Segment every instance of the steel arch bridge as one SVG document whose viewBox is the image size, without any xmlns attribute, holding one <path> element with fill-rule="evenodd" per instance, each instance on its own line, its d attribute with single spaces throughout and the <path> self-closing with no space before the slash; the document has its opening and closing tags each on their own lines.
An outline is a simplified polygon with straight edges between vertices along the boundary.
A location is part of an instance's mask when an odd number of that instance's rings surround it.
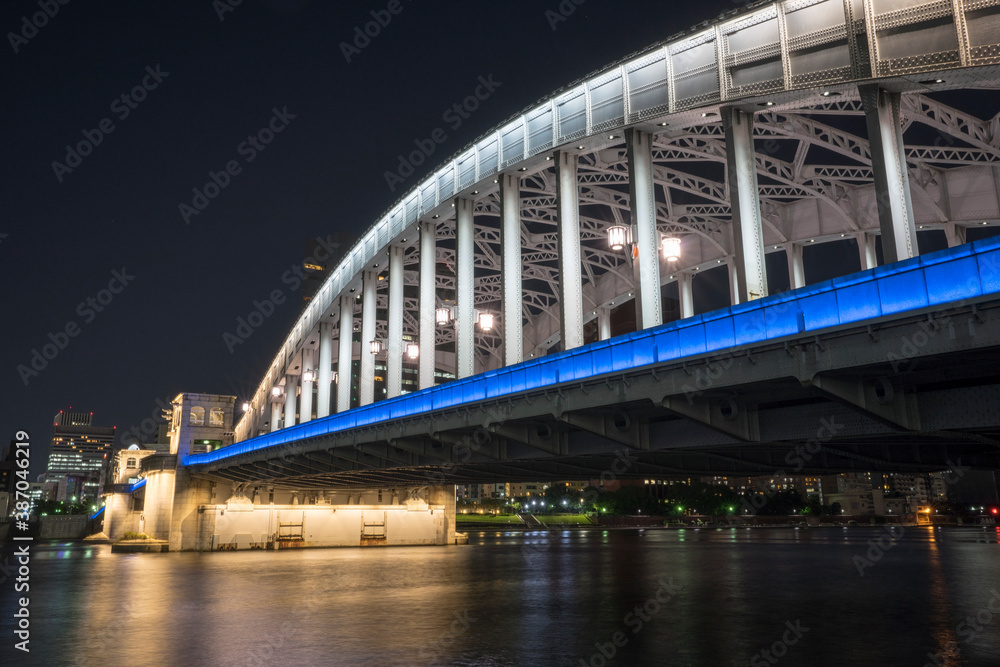
<svg viewBox="0 0 1000 667">
<path fill-rule="evenodd" d="M 1000 115 L 983 118 L 947 102 L 947 91 L 1000 89 L 1000 0 L 787 0 L 750 5 L 636 53 L 556 92 L 467 146 L 394 203 L 344 256 L 296 322 L 261 381 L 235 431 L 236 443 L 375 401 L 373 339 L 385 344 L 386 398 L 401 394 L 406 341 L 419 343 L 418 387 L 430 388 L 441 371 L 461 378 L 610 337 L 610 309 L 634 303 L 638 330 L 664 323 L 662 293 L 676 289 L 681 319 L 698 313 L 692 283 L 712 268 L 726 266 L 733 305 L 768 295 L 767 254 L 784 254 L 791 288 L 805 286 L 804 248 L 837 241 L 856 244 L 858 262 L 841 273 L 878 264 L 877 240 L 886 264 L 917 256 L 933 230 L 951 247 L 966 243 L 967 230 L 1000 223 Z M 670 263 L 660 258 L 660 237 L 680 238 L 680 258 Z M 625 227 L 629 243 L 619 251 L 608 245 L 610 227 Z M 479 313 L 493 314 L 496 324 L 489 331 L 480 326 Z M 439 308 L 448 308 L 446 326 L 434 321 Z M 344 377 L 357 359 L 357 379 Z"/>
</svg>

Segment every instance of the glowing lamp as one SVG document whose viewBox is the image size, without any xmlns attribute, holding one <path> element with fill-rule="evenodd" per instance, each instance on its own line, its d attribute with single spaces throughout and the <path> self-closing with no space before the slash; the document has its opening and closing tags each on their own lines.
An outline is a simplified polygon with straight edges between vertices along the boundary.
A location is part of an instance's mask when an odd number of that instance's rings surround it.
<svg viewBox="0 0 1000 667">
<path fill-rule="evenodd" d="M 311 370 L 304 370 L 302 376 L 302 382 L 313 382 L 315 378 L 315 373 Z"/>
<path fill-rule="evenodd" d="M 670 262 L 675 262 L 679 260 L 681 253 L 681 239 L 674 237 L 664 237 L 662 240 L 662 250 L 664 259 Z"/>
<path fill-rule="evenodd" d="M 248 402 L 244 402 L 243 405 L 243 411 L 245 412 L 249 411 L 250 407 L 250 403 Z"/>
<path fill-rule="evenodd" d="M 443 307 L 435 309 L 435 319 L 437 325 L 445 325 L 449 323 L 450 319 L 450 309 Z"/>
<path fill-rule="evenodd" d="M 333 372 L 332 375 L 332 382 L 337 384 L 339 377 L 337 372 Z"/>
<path fill-rule="evenodd" d="M 281 387 L 280 386 L 276 386 L 272 388 L 272 396 L 277 397 L 281 396 L 283 391 Z"/>
<path fill-rule="evenodd" d="M 412 360 L 416 360 L 419 356 L 419 344 L 411 342 L 406 345 L 406 355 L 408 359 Z"/>
<path fill-rule="evenodd" d="M 378 339 L 375 339 L 370 342 L 370 350 L 371 354 L 376 355 L 380 354 L 384 350 L 384 345 L 382 341 Z"/>
<path fill-rule="evenodd" d="M 616 225 L 608 228 L 608 239 L 610 248 L 617 251 L 623 249 L 627 242 L 627 228 L 620 225 Z"/>
<path fill-rule="evenodd" d="M 483 332 L 488 332 L 492 330 L 494 326 L 494 315 L 490 313 L 481 313 L 479 317 L 479 323 L 480 327 Z"/>
</svg>

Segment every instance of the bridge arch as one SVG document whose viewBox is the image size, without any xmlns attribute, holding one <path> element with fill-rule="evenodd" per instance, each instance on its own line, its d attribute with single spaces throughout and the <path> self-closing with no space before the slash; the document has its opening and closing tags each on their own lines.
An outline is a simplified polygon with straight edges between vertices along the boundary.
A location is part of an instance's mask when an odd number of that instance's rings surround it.
<svg viewBox="0 0 1000 667">
<path fill-rule="evenodd" d="M 601 340 L 611 335 L 610 309 L 635 303 L 638 329 L 663 322 L 662 289 L 676 282 L 680 317 L 695 315 L 693 282 L 712 267 L 727 266 L 733 304 L 768 294 L 767 254 L 785 253 L 792 288 L 805 285 L 804 247 L 831 242 L 855 241 L 861 268 L 874 266 L 878 236 L 887 262 L 920 254 L 918 231 L 942 230 L 949 245 L 963 244 L 967 227 L 996 224 L 1000 216 L 1000 134 L 996 118 L 980 119 L 933 97 L 952 89 L 997 87 L 1000 45 L 990 41 L 1000 27 L 1000 0 L 913 3 L 909 0 L 788 0 L 753 4 L 632 55 L 550 95 L 463 148 L 394 203 L 345 254 L 295 324 L 265 374 L 235 430 L 236 442 L 352 407 L 352 395 L 363 405 L 376 400 L 374 374 L 384 374 L 387 398 L 402 392 L 406 345 L 417 343 L 416 386 L 431 386 L 440 372 L 461 377 L 582 343 L 586 326 Z M 682 256 L 673 264 L 660 259 L 660 237 L 679 236 Z M 632 230 L 626 253 L 608 247 L 608 230 L 615 225 Z M 477 310 L 495 316 L 488 332 L 477 326 Z M 384 345 L 377 362 L 368 345 L 376 339 Z M 449 325 L 436 323 L 438 309 L 448 309 Z"/>
</svg>

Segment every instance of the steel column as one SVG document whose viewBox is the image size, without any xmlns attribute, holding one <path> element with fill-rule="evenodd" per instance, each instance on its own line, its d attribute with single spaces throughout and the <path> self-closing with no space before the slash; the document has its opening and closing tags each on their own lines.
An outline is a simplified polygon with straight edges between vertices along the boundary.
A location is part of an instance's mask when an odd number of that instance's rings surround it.
<svg viewBox="0 0 1000 667">
<path fill-rule="evenodd" d="M 345 294 L 340 297 L 340 311 L 338 368 L 337 397 L 337 412 L 343 412 L 349 410 L 351 405 L 353 344 L 354 310 L 354 298 Z"/>
<path fill-rule="evenodd" d="M 283 428 L 287 428 L 296 424 L 296 391 L 297 387 L 296 376 L 292 375 L 285 375 L 285 393 L 284 416 Z"/>
<path fill-rule="evenodd" d="M 317 418 L 327 417 L 330 413 L 332 374 L 332 351 L 333 347 L 332 336 L 332 324 L 323 321 L 319 328 L 319 363 L 317 375 Z"/>
<path fill-rule="evenodd" d="M 861 266 L 861 270 L 867 270 L 873 268 L 877 265 L 876 240 L 876 236 L 871 234 L 862 232 L 857 235 L 857 240 Z"/>
<path fill-rule="evenodd" d="M 678 272 L 677 277 L 678 291 L 681 315 L 681 320 L 694 316 L 693 291 L 693 275 L 685 272 Z"/>
<path fill-rule="evenodd" d="M 386 354 L 387 354 L 386 381 L 386 396 L 390 398 L 400 395 L 402 391 L 403 338 L 404 285 L 403 248 L 399 246 L 389 246 L 389 273 Z"/>
<path fill-rule="evenodd" d="M 657 227 L 651 152 L 652 135 L 631 128 L 626 131 L 626 140 L 629 180 L 630 202 L 635 243 L 637 247 L 636 261 L 639 268 L 639 279 L 636 283 L 636 294 L 638 318 L 637 326 L 641 330 L 662 324 L 663 319 L 660 292 L 659 252 L 660 236 Z"/>
<path fill-rule="evenodd" d="M 455 311 L 456 361 L 456 377 L 461 378 L 473 375 L 475 371 L 474 362 L 475 331 L 474 288 L 475 273 L 474 271 L 475 235 L 473 212 L 474 201 L 458 197 L 455 201 L 456 213 L 456 305 Z"/>
<path fill-rule="evenodd" d="M 732 212 L 736 270 L 738 284 L 733 303 L 744 302 L 768 295 L 767 288 L 764 248 L 753 137 L 753 116 L 734 108 L 724 108 L 721 113 L 726 137 L 728 190 Z"/>
<path fill-rule="evenodd" d="M 424 389 L 434 386 L 435 382 L 436 332 L 435 310 L 437 306 L 436 295 L 436 222 L 423 220 L 420 224 L 419 239 L 419 275 L 419 336 L 420 354 L 418 364 L 418 387 Z"/>
<path fill-rule="evenodd" d="M 795 243 L 790 243 L 786 245 L 786 256 L 788 265 L 790 285 L 792 289 L 797 289 L 805 286 L 803 254 L 803 246 Z"/>
<path fill-rule="evenodd" d="M 741 303 L 740 294 L 740 288 L 741 282 L 738 274 L 737 261 L 733 258 L 729 258 L 726 262 L 728 273 L 728 279 L 730 294 L 730 302 L 732 306 Z"/>
<path fill-rule="evenodd" d="M 946 235 L 948 246 L 950 248 L 958 245 L 962 245 L 966 243 L 966 227 L 953 223 L 947 223 L 944 228 Z"/>
<path fill-rule="evenodd" d="M 560 289 L 560 310 L 561 314 L 560 329 L 563 350 L 572 349 L 583 345 L 583 320 L 582 265 L 579 216 L 578 167 L 578 158 L 576 154 L 559 151 L 556 155 L 557 199 L 557 223 L 559 242 L 559 255 L 558 262 Z"/>
<path fill-rule="evenodd" d="M 500 179 L 501 219 L 502 288 L 503 348 L 505 366 L 523 362 L 522 293 L 522 253 L 520 213 L 520 178 L 514 174 L 503 174 Z"/>
<path fill-rule="evenodd" d="M 306 380 L 305 372 L 308 370 L 314 370 L 314 351 L 311 349 L 302 349 L 302 355 L 301 372 L 300 376 L 301 380 L 301 396 L 299 412 L 300 412 L 299 423 L 305 423 L 312 420 L 313 387 L 315 385 L 313 380 Z"/>
<path fill-rule="evenodd" d="M 276 400 L 276 397 L 272 396 L 270 430 L 272 432 L 279 430 L 279 420 L 281 419 L 282 405 Z"/>
<path fill-rule="evenodd" d="M 371 354 L 369 347 L 376 334 L 376 292 L 377 274 L 373 271 L 364 271 L 362 282 L 362 303 L 361 344 L 358 382 L 359 392 L 359 405 L 364 406 L 374 402 L 374 375 L 375 355 Z"/>
<path fill-rule="evenodd" d="M 875 84 L 858 86 L 866 117 L 874 176 L 876 200 L 882 241 L 884 261 L 889 264 L 918 255 L 916 235 L 902 132 L 901 94 L 888 92 Z"/>
<path fill-rule="evenodd" d="M 611 312 L 610 308 L 604 307 L 598 310 L 599 340 L 603 341 L 611 338 Z"/>
</svg>

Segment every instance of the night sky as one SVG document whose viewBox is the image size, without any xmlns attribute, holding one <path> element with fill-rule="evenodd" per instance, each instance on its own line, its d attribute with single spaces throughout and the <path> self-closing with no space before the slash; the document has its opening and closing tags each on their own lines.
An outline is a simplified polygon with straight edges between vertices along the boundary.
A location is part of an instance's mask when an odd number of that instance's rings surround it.
<svg viewBox="0 0 1000 667">
<path fill-rule="evenodd" d="M 38 1 L 10 0 L 0 10 L 2 76 L 7 92 L 0 107 L 3 201 L 0 223 L 0 310 L 3 316 L 0 421 L 5 441 L 24 428 L 32 437 L 32 474 L 44 472 L 52 415 L 67 409 L 93 411 L 96 425 L 117 425 L 120 435 L 159 411 L 156 403 L 182 391 L 233 394 L 242 402 L 254 389 L 302 306 L 287 271 L 302 262 L 305 240 L 340 231 L 360 233 L 425 174 L 480 135 L 550 93 L 637 50 L 738 6 L 726 0 L 692 3 L 658 1 L 564 0 L 558 22 L 559 0 L 490 2 L 321 2 L 317 0 L 203 1 L 123 3 L 43 0 L 59 10 L 41 29 L 25 28 L 22 20 L 41 11 Z M 392 193 L 384 176 L 413 145 L 440 127 L 447 137 L 429 160 Z M 222 337 L 275 289 L 289 298 L 231 354 Z M 194 195 L 232 160 L 239 170 L 198 215 L 184 216 L 179 205 L 195 206 Z M 481 76 L 498 84 L 480 108 L 459 123 L 445 112 L 479 87 Z M 345 55 L 341 43 L 351 43 L 374 11 L 392 19 L 368 44 Z M 35 375 L 31 357 L 49 343 L 64 347 Z M 245 141 L 271 123 L 278 111 L 273 140 L 259 149 Z M 66 154 L 84 141 L 80 156 Z"/>
</svg>

